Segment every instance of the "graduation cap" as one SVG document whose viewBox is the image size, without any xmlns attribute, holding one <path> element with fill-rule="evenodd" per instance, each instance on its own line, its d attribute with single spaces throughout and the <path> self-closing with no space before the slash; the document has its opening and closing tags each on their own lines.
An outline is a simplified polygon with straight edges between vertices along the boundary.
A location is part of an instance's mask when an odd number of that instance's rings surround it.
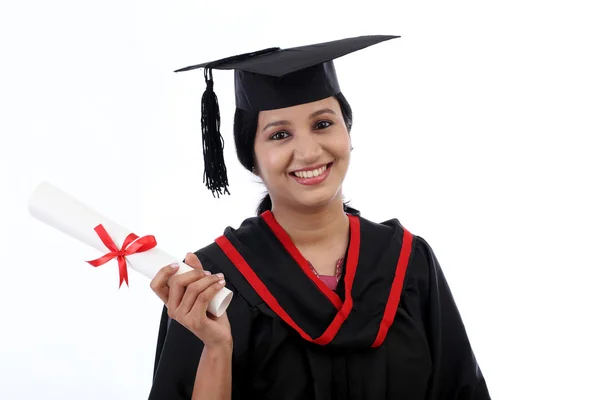
<svg viewBox="0 0 600 400">
<path fill-rule="evenodd" d="M 203 143 L 205 168 L 203 180 L 213 195 L 229 194 L 227 175 L 223 154 L 224 143 L 220 131 L 220 114 L 218 102 L 214 89 L 212 70 L 235 70 L 235 93 L 236 107 L 252 113 L 298 105 L 321 100 L 341 93 L 333 61 L 335 59 L 370 46 L 398 37 L 389 35 L 369 35 L 286 49 L 275 47 L 182 68 L 174 72 L 181 72 L 203 68 L 206 85 L 206 89 L 202 97 L 201 110 L 202 139 Z"/>
</svg>

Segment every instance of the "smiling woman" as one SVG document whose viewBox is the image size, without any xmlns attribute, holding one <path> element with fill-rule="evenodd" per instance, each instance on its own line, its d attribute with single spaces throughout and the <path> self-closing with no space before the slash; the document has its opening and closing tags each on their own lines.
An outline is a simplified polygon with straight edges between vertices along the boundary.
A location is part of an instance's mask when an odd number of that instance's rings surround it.
<svg viewBox="0 0 600 400">
<path fill-rule="evenodd" d="M 157 348 L 154 379 L 149 399 L 182 399 L 413 400 L 458 399 L 485 400 L 490 398 L 460 315 L 436 257 L 425 240 L 411 232 L 394 219 L 379 223 L 369 221 L 342 202 L 342 186 L 350 163 L 352 110 L 341 92 L 333 63 L 335 58 L 396 37 L 392 36 L 365 36 L 285 50 L 274 48 L 184 68 L 180 71 L 204 68 L 207 90 L 202 99 L 202 121 L 206 185 L 214 194 L 228 194 L 217 98 L 213 92 L 212 69 L 235 69 L 236 108 L 234 134 L 239 162 L 263 180 L 268 192 L 256 215 L 243 221 L 238 229 L 228 227 L 219 239 L 186 256 L 186 262 L 197 270 L 174 276 L 177 269 L 166 265 L 152 281 L 152 288 L 164 303 Z M 207 313 L 207 304 L 224 284 L 235 293 L 226 315 L 216 318 Z"/>
<path fill-rule="evenodd" d="M 267 186 L 267 192 L 257 209 L 258 215 L 272 209 L 271 194 L 277 196 L 277 190 L 265 181 L 265 174 L 269 172 L 269 160 L 275 159 L 288 164 L 293 161 L 300 165 L 283 167 L 286 180 L 291 178 L 300 184 L 306 186 L 319 184 L 327 178 L 334 164 L 342 179 L 337 182 L 340 187 L 347 169 L 349 158 L 350 133 L 352 125 L 352 108 L 341 92 L 329 98 L 319 101 L 284 109 L 265 111 L 260 113 L 251 113 L 241 108 L 236 109 L 234 119 L 234 134 L 236 149 L 239 161 L 247 169 L 260 176 Z M 296 147 L 301 140 L 318 142 L 325 140 L 333 146 L 323 150 L 329 154 L 320 154 L 317 160 L 310 160 L 311 153 L 300 153 L 294 161 L 294 150 L 302 151 L 303 147 Z M 301 201 L 301 197 L 297 197 L 291 192 L 289 198 L 293 202 Z M 349 206 L 345 206 L 346 212 L 354 212 Z M 336 154 L 342 153 L 338 158 L 331 154 L 335 150 Z M 263 160 L 264 167 L 260 167 L 258 160 Z M 285 113 L 290 119 L 282 119 Z M 317 142 L 317 148 L 321 148 Z M 330 187 L 335 185 L 331 182 Z M 310 111 L 317 108 L 315 112 Z"/>
</svg>

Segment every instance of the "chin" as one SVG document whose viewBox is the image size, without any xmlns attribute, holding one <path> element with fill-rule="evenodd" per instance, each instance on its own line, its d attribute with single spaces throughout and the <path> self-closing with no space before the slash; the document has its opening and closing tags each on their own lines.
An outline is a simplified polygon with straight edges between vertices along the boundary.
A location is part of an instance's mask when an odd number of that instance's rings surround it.
<svg viewBox="0 0 600 400">
<path fill-rule="evenodd" d="M 331 187 L 324 186 L 315 190 L 301 191 L 291 194 L 293 202 L 302 208 L 318 208 L 326 206 L 340 197 L 339 194 L 342 188 L 338 187 L 333 188 Z"/>
</svg>

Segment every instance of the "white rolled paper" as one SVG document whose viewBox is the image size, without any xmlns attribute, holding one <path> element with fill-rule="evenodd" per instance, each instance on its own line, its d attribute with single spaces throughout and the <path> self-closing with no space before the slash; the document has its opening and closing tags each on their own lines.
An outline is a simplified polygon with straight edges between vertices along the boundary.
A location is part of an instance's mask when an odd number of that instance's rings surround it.
<svg viewBox="0 0 600 400">
<path fill-rule="evenodd" d="M 41 182 L 29 198 L 29 213 L 38 220 L 92 247 L 105 254 L 109 251 L 93 228 L 102 224 L 110 237 L 119 248 L 129 234 L 134 233 L 141 237 L 145 235 L 130 231 L 92 209 L 75 198 L 47 182 Z M 126 257 L 128 267 L 152 280 L 160 269 L 172 263 L 178 263 L 180 267 L 177 275 L 194 269 L 160 249 L 157 246 L 149 250 L 131 255 Z M 209 305 L 208 312 L 218 317 L 222 315 L 230 304 L 233 293 L 224 286 L 215 296 Z"/>
</svg>

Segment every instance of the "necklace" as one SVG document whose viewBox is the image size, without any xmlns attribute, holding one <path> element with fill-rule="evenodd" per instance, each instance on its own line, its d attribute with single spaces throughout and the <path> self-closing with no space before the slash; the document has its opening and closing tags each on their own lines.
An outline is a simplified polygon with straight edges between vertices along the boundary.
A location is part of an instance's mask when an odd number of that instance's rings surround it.
<svg viewBox="0 0 600 400">
<path fill-rule="evenodd" d="M 342 273 L 342 268 L 344 260 L 344 258 L 339 258 L 336 264 L 335 275 L 336 280 L 339 281 L 340 278 Z M 308 262 L 312 270 L 315 275 L 320 277 L 320 275 L 317 271 L 312 264 L 313 263 Z"/>
</svg>

